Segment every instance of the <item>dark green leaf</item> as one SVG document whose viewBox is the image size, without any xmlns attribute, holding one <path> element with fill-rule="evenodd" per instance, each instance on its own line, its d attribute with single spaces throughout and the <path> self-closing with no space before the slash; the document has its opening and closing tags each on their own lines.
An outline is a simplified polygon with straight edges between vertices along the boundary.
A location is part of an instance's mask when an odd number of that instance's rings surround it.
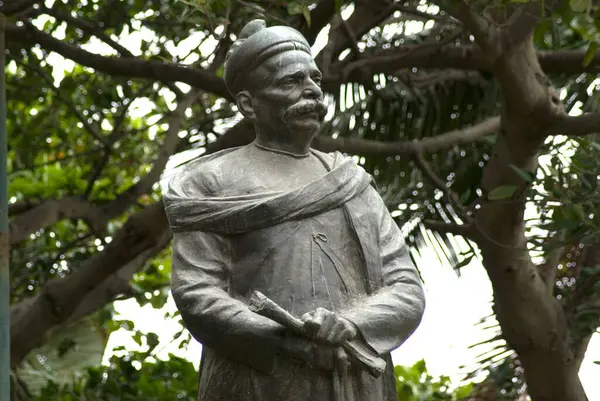
<svg viewBox="0 0 600 401">
<path fill-rule="evenodd" d="M 599 46 L 598 42 L 593 42 L 589 44 L 588 48 L 584 57 L 583 64 L 584 66 L 588 66 L 593 61 L 595 57 L 598 52 Z"/>
<path fill-rule="evenodd" d="M 522 169 L 512 164 L 508 166 L 519 175 L 524 181 L 528 183 L 532 183 L 535 179 L 535 175 L 531 172 Z"/>
<path fill-rule="evenodd" d="M 496 188 L 489 192 L 488 197 L 489 200 L 500 200 L 507 199 L 513 196 L 513 195 L 519 187 L 512 185 L 508 185 L 506 186 L 501 186 Z"/>
</svg>

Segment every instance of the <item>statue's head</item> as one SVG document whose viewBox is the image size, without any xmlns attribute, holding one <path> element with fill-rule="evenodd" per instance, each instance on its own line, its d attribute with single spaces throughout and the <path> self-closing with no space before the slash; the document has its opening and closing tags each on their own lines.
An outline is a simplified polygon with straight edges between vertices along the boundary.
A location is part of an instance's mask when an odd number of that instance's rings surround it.
<svg viewBox="0 0 600 401">
<path fill-rule="evenodd" d="M 260 134 L 281 136 L 302 135 L 309 139 L 315 135 L 326 113 L 326 108 L 323 102 L 323 94 L 320 88 L 321 74 L 312 57 L 310 46 L 304 37 L 295 29 L 283 26 L 266 27 L 264 20 L 255 20 L 246 24 L 226 57 L 224 78 L 227 88 L 236 99 L 239 110 L 247 118 L 253 121 L 258 128 Z"/>
</svg>

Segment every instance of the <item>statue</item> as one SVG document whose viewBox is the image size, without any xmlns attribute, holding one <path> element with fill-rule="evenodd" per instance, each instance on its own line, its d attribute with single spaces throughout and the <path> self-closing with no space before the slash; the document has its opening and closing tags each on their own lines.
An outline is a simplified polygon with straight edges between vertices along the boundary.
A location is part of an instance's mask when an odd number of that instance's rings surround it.
<svg viewBox="0 0 600 401">
<path fill-rule="evenodd" d="M 373 178 L 355 163 L 338 153 L 330 155 L 309 148 L 327 112 L 320 86 L 321 74 L 312 58 L 309 44 L 297 30 L 282 26 L 267 27 L 262 19 L 247 23 L 227 55 L 224 79 L 242 114 L 254 123 L 257 137 L 253 143 L 198 158 L 185 166 L 171 181 L 164 197 L 166 211 L 173 233 L 172 293 L 187 329 L 203 346 L 200 370 L 199 401 L 392 401 L 397 399 L 390 352 L 401 345 L 419 325 L 424 309 L 424 295 L 420 281 L 400 232 L 374 187 Z"/>
</svg>

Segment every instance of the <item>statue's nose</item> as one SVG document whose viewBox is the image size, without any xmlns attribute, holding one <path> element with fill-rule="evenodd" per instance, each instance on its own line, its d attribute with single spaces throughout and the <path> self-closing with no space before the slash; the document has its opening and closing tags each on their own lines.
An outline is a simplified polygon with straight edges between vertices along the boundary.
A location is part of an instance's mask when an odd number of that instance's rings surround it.
<svg viewBox="0 0 600 401">
<path fill-rule="evenodd" d="M 312 79 L 308 79 L 306 85 L 306 87 L 303 92 L 303 97 L 309 99 L 320 99 L 323 97 L 323 93 L 321 89 Z"/>
</svg>

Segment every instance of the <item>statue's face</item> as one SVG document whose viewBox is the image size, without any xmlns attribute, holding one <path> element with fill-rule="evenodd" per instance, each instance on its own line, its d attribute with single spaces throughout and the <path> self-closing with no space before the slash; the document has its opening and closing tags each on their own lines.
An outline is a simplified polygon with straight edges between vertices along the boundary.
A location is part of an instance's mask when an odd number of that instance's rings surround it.
<svg viewBox="0 0 600 401">
<path fill-rule="evenodd" d="M 286 51 L 267 60 L 250 74 L 248 91 L 250 95 L 253 114 L 253 119 L 263 131 L 297 134 L 304 133 L 313 135 L 318 131 L 320 124 L 327 112 L 323 100 L 323 95 L 320 85 L 322 75 L 310 55 L 302 51 Z"/>
</svg>

